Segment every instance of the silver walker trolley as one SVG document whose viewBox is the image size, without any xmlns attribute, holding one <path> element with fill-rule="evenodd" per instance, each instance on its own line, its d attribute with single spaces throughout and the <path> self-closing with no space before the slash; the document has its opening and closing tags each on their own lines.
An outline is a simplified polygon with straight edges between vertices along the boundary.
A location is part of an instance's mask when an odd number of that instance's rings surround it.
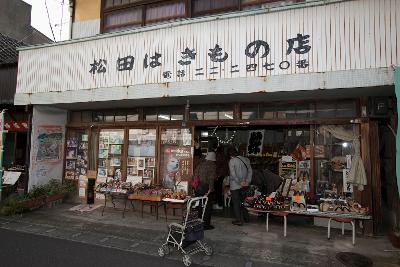
<svg viewBox="0 0 400 267">
<path fill-rule="evenodd" d="M 204 237 L 204 230 L 203 219 L 208 199 L 207 195 L 202 197 L 191 198 L 188 202 L 185 215 L 181 224 L 177 223 L 170 223 L 168 227 L 168 235 L 166 241 L 158 250 L 159 257 L 162 257 L 170 253 L 171 246 L 175 247 L 179 251 L 184 255 L 182 259 L 185 266 L 190 266 L 192 262 L 190 255 L 192 255 L 203 251 L 206 255 L 211 256 L 213 252 L 212 247 L 201 241 Z"/>
</svg>

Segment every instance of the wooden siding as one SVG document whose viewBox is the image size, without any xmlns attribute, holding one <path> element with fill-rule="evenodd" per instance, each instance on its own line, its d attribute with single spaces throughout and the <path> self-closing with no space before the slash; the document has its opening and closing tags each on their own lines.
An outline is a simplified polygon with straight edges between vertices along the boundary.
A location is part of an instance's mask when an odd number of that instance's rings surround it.
<svg viewBox="0 0 400 267">
<path fill-rule="evenodd" d="M 1 65 L 0 68 L 0 104 L 13 104 L 16 87 L 17 79 L 17 64 L 12 64 L 8 65 Z"/>
<path fill-rule="evenodd" d="M 381 68 L 386 68 L 400 63 L 400 0 L 359 0 L 341 2 L 323 5 L 232 18 L 228 18 L 133 33 L 71 43 L 54 45 L 55 46 L 20 51 L 20 57 L 17 93 L 23 94 L 72 91 L 99 88 L 122 87 L 144 84 L 156 84 L 176 82 L 259 77 L 293 74 L 312 73 Z M 293 52 L 287 56 L 288 39 L 295 38 L 297 34 L 310 35 L 311 50 L 307 53 L 300 55 Z M 247 45 L 256 40 L 267 41 L 271 49 L 267 57 L 262 58 L 263 47 L 255 58 L 247 57 L 244 52 Z M 211 62 L 208 53 L 217 43 L 222 49 L 221 53 L 228 52 L 228 59 L 221 63 Z M 134 68 L 130 71 L 117 71 L 117 60 L 128 55 L 135 56 Z M 182 66 L 177 63 L 181 58 L 181 53 L 187 47 L 194 50 L 197 54 L 191 65 Z M 154 68 L 143 68 L 143 61 L 146 53 L 152 57 L 156 52 L 162 55 L 160 59 L 161 66 Z M 107 73 L 89 73 L 93 61 L 107 59 Z M 309 64 L 308 68 L 300 68 L 295 65 L 300 60 L 307 60 Z M 292 65 L 286 70 L 279 69 L 279 64 L 283 61 L 288 61 Z M 267 63 L 275 63 L 275 70 L 267 70 L 261 66 Z M 248 64 L 257 64 L 257 71 L 246 71 Z M 172 71 L 171 79 L 162 77 L 164 71 Z M 184 77 L 178 77 L 177 73 L 182 70 L 186 71 Z M 196 75 L 202 67 L 204 76 Z M 209 74 L 217 69 L 218 74 Z M 231 72 L 237 68 L 240 72 Z M 192 94 L 188 89 L 187 94 Z"/>
</svg>

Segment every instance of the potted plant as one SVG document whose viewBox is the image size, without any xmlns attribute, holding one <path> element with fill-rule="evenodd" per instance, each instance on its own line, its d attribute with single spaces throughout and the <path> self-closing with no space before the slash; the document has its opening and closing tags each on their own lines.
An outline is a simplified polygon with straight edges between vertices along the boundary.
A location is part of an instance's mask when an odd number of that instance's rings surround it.
<svg viewBox="0 0 400 267">
<path fill-rule="evenodd" d="M 22 196 L 20 202 L 19 202 L 21 206 L 25 209 L 32 210 L 40 207 L 44 205 L 46 200 L 47 188 L 44 186 L 34 186 L 32 190 L 29 193 Z"/>
<path fill-rule="evenodd" d="M 66 193 L 61 182 L 57 180 L 53 179 L 51 180 L 50 180 L 48 184 L 45 185 L 45 186 L 47 190 L 46 199 L 46 203 L 55 202 L 63 199 L 64 198 Z"/>
</svg>

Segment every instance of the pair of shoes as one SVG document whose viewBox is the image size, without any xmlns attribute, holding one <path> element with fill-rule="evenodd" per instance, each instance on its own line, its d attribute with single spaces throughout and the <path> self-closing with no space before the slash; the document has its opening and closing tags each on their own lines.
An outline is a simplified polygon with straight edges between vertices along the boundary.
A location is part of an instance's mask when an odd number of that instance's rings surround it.
<svg viewBox="0 0 400 267">
<path fill-rule="evenodd" d="M 215 227 L 211 225 L 204 225 L 204 230 L 213 230 Z"/>
<path fill-rule="evenodd" d="M 213 207 L 214 210 L 222 210 L 223 208 L 224 207 L 217 205 L 219 204 L 214 204 Z"/>
<path fill-rule="evenodd" d="M 244 224 L 240 221 L 234 220 L 236 221 L 232 221 L 233 226 L 234 225 L 241 226 Z"/>
</svg>

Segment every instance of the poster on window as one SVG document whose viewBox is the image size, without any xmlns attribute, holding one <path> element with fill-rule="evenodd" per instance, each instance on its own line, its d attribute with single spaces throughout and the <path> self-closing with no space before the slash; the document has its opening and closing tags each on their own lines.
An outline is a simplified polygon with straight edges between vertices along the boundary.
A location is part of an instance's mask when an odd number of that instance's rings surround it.
<svg viewBox="0 0 400 267">
<path fill-rule="evenodd" d="M 261 156 L 262 154 L 263 145 L 264 137 L 264 130 L 251 130 L 253 131 L 249 131 L 249 134 L 247 148 L 247 155 L 250 156 Z"/>
<path fill-rule="evenodd" d="M 353 186 L 352 184 L 348 182 L 348 178 L 350 170 L 351 169 L 343 169 L 343 192 L 348 193 L 353 193 Z"/>
<path fill-rule="evenodd" d="M 38 126 L 38 132 L 37 139 L 38 147 L 36 155 L 36 162 L 59 162 L 62 158 L 62 148 L 63 130 L 61 126 Z M 73 154 L 75 150 L 71 152 L 71 156 Z"/>
<path fill-rule="evenodd" d="M 166 145 L 162 146 L 161 169 L 161 174 L 163 186 L 170 188 L 174 188 L 174 185 L 179 184 L 180 181 L 189 181 L 192 176 L 192 155 L 190 146 L 177 146 Z"/>
</svg>

